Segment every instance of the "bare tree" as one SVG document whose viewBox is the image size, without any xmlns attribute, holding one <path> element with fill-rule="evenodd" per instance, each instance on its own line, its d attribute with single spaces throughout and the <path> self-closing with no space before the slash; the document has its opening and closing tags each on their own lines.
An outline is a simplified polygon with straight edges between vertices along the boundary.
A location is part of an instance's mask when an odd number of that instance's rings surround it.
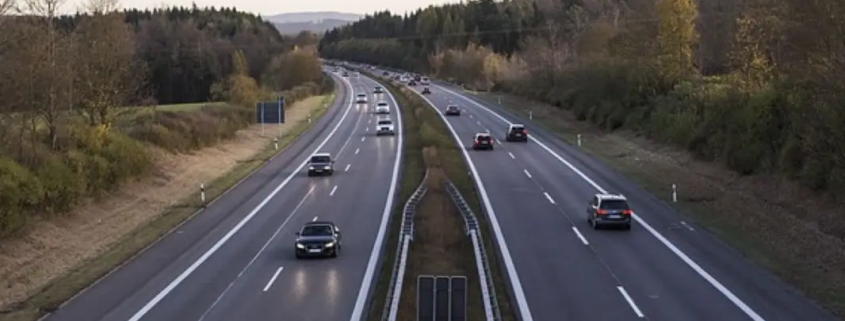
<svg viewBox="0 0 845 321">
<path fill-rule="evenodd" d="M 133 102 L 142 86 L 145 68 L 134 59 L 135 45 L 130 27 L 124 23 L 122 15 L 101 7 L 91 15 L 82 18 L 76 31 L 80 43 L 86 46 L 76 46 L 75 51 L 76 60 L 74 65 L 75 89 L 80 113 L 86 118 L 91 126 L 110 125 L 116 115 L 117 108 Z"/>
</svg>

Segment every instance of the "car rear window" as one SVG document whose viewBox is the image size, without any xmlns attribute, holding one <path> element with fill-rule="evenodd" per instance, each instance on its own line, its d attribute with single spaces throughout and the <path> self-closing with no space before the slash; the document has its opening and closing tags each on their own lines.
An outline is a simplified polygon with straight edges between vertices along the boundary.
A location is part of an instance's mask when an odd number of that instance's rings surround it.
<svg viewBox="0 0 845 321">
<path fill-rule="evenodd" d="M 479 136 L 477 137 L 479 141 L 490 141 L 491 139 L 491 137 L 489 136 Z"/>
<path fill-rule="evenodd" d="M 388 120 L 380 120 L 379 122 L 378 120 L 378 125 L 388 125 L 392 124 L 392 121 Z"/>
<path fill-rule="evenodd" d="M 600 207 L 601 209 L 614 210 L 624 210 L 629 208 L 629 207 L 626 201 L 622 200 L 603 200 L 601 203 Z"/>
<path fill-rule="evenodd" d="M 312 156 L 311 161 L 313 163 L 326 163 L 330 162 L 330 157 L 326 156 Z"/>
<path fill-rule="evenodd" d="M 524 127 L 518 126 L 514 126 L 513 128 L 512 126 L 512 131 L 523 131 L 524 129 Z"/>
<path fill-rule="evenodd" d="M 300 234 L 302 236 L 331 236 L 333 233 L 332 227 L 329 225 L 312 225 L 308 226 L 304 226 Z"/>
</svg>

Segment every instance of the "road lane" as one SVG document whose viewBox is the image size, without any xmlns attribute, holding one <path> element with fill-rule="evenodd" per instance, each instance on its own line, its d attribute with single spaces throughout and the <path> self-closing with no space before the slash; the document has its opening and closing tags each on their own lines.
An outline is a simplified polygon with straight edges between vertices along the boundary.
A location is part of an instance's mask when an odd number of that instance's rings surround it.
<svg viewBox="0 0 845 321">
<path fill-rule="evenodd" d="M 321 193 L 326 197 L 344 174 L 342 167 L 333 177 L 308 178 L 299 168 L 318 143 L 324 141 L 318 151 L 331 151 L 335 153 L 352 148 L 356 141 L 346 139 L 363 127 L 360 120 L 366 117 L 361 111 L 355 113 L 350 103 L 354 93 L 349 93 L 349 87 L 344 85 L 338 87 L 338 100 L 325 117 L 315 124 L 315 131 L 310 131 L 286 151 L 230 192 L 224 195 L 201 215 L 182 226 L 180 232 L 169 235 L 120 269 L 110 275 L 49 316 L 49 320 L 198 320 L 213 305 L 219 305 L 227 292 L 244 281 L 253 279 L 244 277 L 252 271 L 264 271 L 264 266 L 254 265 L 269 253 L 275 253 L 279 250 L 271 248 L 281 239 L 285 240 L 284 245 L 290 248 L 291 236 L 280 234 L 312 213 L 314 209 L 296 208 L 299 201 Z M 371 190 L 363 203 L 375 210 L 364 213 L 378 222 L 391 185 L 392 170 L 396 158 L 395 154 L 379 154 L 377 162 L 390 164 L 380 168 L 359 166 L 370 174 L 360 176 L 379 180 L 384 191 Z M 355 242 L 356 236 L 352 236 L 353 244 L 364 246 L 360 251 L 365 252 L 371 250 L 380 230 L 366 230 L 361 228 L 371 243 Z M 339 306 L 344 307 L 346 316 L 352 313 L 350 305 L 356 303 L 358 291 L 341 298 Z M 356 284 L 359 291 L 362 277 L 353 273 L 337 275 L 346 283 Z M 356 155 L 345 151 L 337 161 L 352 165 Z M 255 279 L 266 283 L 254 290 L 257 296 L 266 284 L 268 276 L 256 272 Z M 364 260 L 352 263 L 358 271 L 366 271 L 369 261 Z M 185 235 L 196 235 L 196 240 L 188 246 L 180 244 Z M 398 150 L 396 141 L 393 145 L 385 144 L 384 148 Z M 352 80 L 350 86 L 364 88 L 358 81 Z M 266 243 L 270 248 L 261 254 L 257 253 Z M 285 274 L 281 270 L 277 278 L 281 280 Z M 337 188 L 336 195 L 340 196 L 344 190 Z M 356 234 L 355 227 L 346 233 Z M 281 185 L 285 185 L 283 191 L 277 192 Z M 208 221 L 212 214 L 217 220 Z M 273 272 L 280 269 L 277 263 Z"/>
<path fill-rule="evenodd" d="M 761 269 L 744 261 L 741 256 L 708 235 L 680 227 L 680 219 L 670 208 L 632 183 L 588 156 L 561 142 L 552 135 L 522 119 L 510 116 L 514 123 L 526 123 L 533 138 L 540 138 L 545 147 L 533 140 L 528 143 L 505 143 L 516 160 L 523 159 L 528 171 L 544 174 L 534 175 L 541 187 L 548 192 L 565 215 L 575 222 L 582 221 L 582 225 L 576 225 L 601 259 L 605 261 L 646 317 L 652 320 L 837 320 L 834 317 Z M 630 233 L 613 231 L 593 231 L 586 226 L 586 200 L 598 191 L 593 183 L 627 195 L 641 222 L 649 222 L 648 226 L 636 224 Z M 462 106 L 479 125 L 489 129 L 502 140 L 507 123 L 466 99 L 435 86 L 433 91 L 442 95 L 441 105 L 450 100 Z M 540 319 L 564 312 L 553 306 L 538 306 L 531 300 L 531 311 Z M 521 270 L 519 274 L 528 297 L 533 283 L 547 283 L 545 278 L 533 279 Z M 517 233 L 505 228 L 504 232 L 511 248 Z M 577 173 L 557 158 L 565 158 L 582 173 Z M 591 178 L 592 184 L 584 179 L 581 174 Z M 524 260 L 519 255 L 513 254 L 515 260 Z M 489 194 L 494 188 L 486 184 Z M 504 215 L 497 209 L 501 220 Z M 547 148 L 559 154 L 554 155 Z"/>
<path fill-rule="evenodd" d="M 356 126 L 344 144 L 346 150 L 361 149 L 364 153 L 350 154 L 338 158 L 338 163 L 359 164 L 356 169 L 330 178 L 319 185 L 317 192 L 310 195 L 299 215 L 284 228 L 277 238 L 273 239 L 268 251 L 256 260 L 255 268 L 250 270 L 220 298 L 214 308 L 207 312 L 202 320 L 230 320 L 237 319 L 260 320 L 341 320 L 349 317 L 354 308 L 361 284 L 368 267 L 369 255 L 375 243 L 392 177 L 391 171 L 398 151 L 398 141 L 393 137 L 381 137 L 363 142 L 356 138 L 372 136 L 366 133 L 363 122 L 356 122 Z M 337 223 L 344 235 L 343 248 L 339 257 L 335 259 L 314 259 L 296 260 L 293 254 L 293 234 L 305 223 L 313 219 L 333 221 Z M 262 291 L 280 266 L 285 270 L 278 275 L 267 291 Z M 362 118 L 370 116 L 365 109 L 357 109 Z"/>
<path fill-rule="evenodd" d="M 475 165 L 498 217 L 500 225 L 507 227 L 508 248 L 512 254 L 532 312 L 540 320 L 634 320 L 638 318 L 618 290 L 619 284 L 615 276 L 601 259 L 592 252 L 591 248 L 584 246 L 568 217 L 561 215 L 556 205 L 548 200 L 544 190 L 528 169 L 509 150 L 509 144 L 501 143 L 505 139 L 488 126 L 466 113 L 457 117 L 445 117 L 465 145 L 470 146 L 472 137 L 477 133 L 489 130 L 497 143 L 492 151 L 470 151 L 469 155 Z M 440 110 L 455 102 L 433 95 L 427 97 Z M 538 313 L 537 307 L 555 306 L 554 314 Z M 596 309 L 596 300 L 601 301 L 602 309 Z M 548 175 L 537 169 L 538 176 Z"/>
</svg>

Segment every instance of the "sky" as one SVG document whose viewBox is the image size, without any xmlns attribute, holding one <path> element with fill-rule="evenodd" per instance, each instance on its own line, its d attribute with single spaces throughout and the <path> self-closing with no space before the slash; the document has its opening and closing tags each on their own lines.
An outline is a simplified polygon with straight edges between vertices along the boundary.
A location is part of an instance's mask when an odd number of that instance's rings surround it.
<svg viewBox="0 0 845 321">
<path fill-rule="evenodd" d="M 120 7 L 125 8 L 152 8 L 166 6 L 190 6 L 194 1 L 199 7 L 212 6 L 219 7 L 223 6 L 230 7 L 234 5 L 238 10 L 264 15 L 268 15 L 289 12 L 334 11 L 338 12 L 363 14 L 388 9 L 394 12 L 401 13 L 434 4 L 440 4 L 459 1 L 455 0 L 240 0 L 236 1 L 224 0 L 120 0 Z M 62 11 L 69 12 L 75 12 L 85 0 L 66 0 Z"/>
</svg>

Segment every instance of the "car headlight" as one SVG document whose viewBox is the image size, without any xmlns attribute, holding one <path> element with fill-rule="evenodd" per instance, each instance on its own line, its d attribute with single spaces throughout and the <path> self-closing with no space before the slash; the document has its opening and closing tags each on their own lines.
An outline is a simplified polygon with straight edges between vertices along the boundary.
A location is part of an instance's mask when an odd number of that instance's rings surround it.
<svg viewBox="0 0 845 321">
<path fill-rule="evenodd" d="M 304 249 L 305 247 L 304 245 L 300 243 L 296 243 L 296 247 L 299 249 Z"/>
<path fill-rule="evenodd" d="M 310 171 L 311 170 L 315 169 L 315 167 L 313 166 L 309 166 Z"/>
<path fill-rule="evenodd" d="M 334 246 L 336 244 L 333 242 L 328 242 L 330 243 L 326 243 L 325 246 L 325 247 L 329 248 Z"/>
<path fill-rule="evenodd" d="M 325 166 L 324 169 L 330 169 L 330 166 Z"/>
</svg>

